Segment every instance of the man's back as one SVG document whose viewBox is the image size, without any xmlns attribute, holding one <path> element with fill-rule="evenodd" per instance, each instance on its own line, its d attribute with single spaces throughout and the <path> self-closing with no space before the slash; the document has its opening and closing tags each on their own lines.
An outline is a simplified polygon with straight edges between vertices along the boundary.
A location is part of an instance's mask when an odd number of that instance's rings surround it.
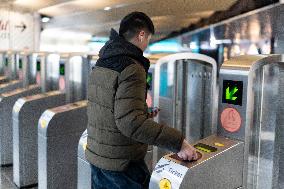
<svg viewBox="0 0 284 189">
<path fill-rule="evenodd" d="M 115 104 L 114 104 L 116 96 L 119 98 L 116 93 L 120 73 L 111 69 L 102 67 L 97 67 L 93 70 L 89 84 L 89 96 L 88 115 L 89 119 L 88 124 L 88 140 L 87 157 L 90 162 L 99 167 L 104 169 L 117 171 L 125 169 L 130 160 L 140 160 L 144 158 L 147 149 L 147 145 L 135 141 L 123 135 L 116 125 L 115 121 L 114 108 Z M 133 96 L 138 97 L 135 91 L 131 92 L 124 91 L 129 94 L 126 96 L 125 103 L 131 103 Z M 127 73 L 138 65 L 133 64 L 134 65 L 127 69 Z M 139 68 L 145 73 L 143 68 Z"/>
<path fill-rule="evenodd" d="M 115 189 L 122 188 L 132 188 L 138 189 L 147 188 L 150 176 L 150 174 L 144 161 L 148 144 L 165 148 L 174 152 L 178 152 L 183 148 L 181 155 L 185 159 L 191 159 L 195 156 L 194 151 L 190 145 L 186 143 L 181 133 L 173 128 L 156 123 L 148 115 L 146 101 L 146 77 L 150 64 L 149 60 L 143 56 L 143 52 L 148 45 L 155 28 L 150 18 L 142 12 L 133 12 L 125 17 L 121 22 L 120 27 L 119 34 L 112 29 L 110 39 L 101 50 L 99 56 L 96 66 L 90 75 L 88 91 L 88 136 L 86 152 L 87 160 L 91 163 L 92 171 L 92 188 L 100 189 L 107 188 Z"/>
<path fill-rule="evenodd" d="M 143 160 L 147 151 L 147 144 L 165 144 L 168 146 L 172 146 L 173 150 L 180 148 L 183 138 L 180 133 L 168 127 L 164 127 L 158 124 L 147 117 L 146 93 L 146 73 L 150 65 L 149 60 L 143 57 L 143 52 L 135 46 L 124 40 L 114 31 L 112 31 L 111 39 L 100 52 L 100 57 L 95 68 L 90 75 L 88 91 L 88 98 L 89 102 L 88 109 L 88 143 L 86 153 L 87 159 L 94 165 L 103 169 L 115 171 L 121 171 L 125 169 L 130 161 Z M 170 140 L 167 136 L 171 136 Z"/>
</svg>

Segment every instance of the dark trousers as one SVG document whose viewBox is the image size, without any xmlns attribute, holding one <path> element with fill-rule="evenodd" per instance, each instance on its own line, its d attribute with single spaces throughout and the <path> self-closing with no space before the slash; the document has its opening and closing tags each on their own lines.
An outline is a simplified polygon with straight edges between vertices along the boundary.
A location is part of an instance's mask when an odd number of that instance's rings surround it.
<svg viewBox="0 0 284 189">
<path fill-rule="evenodd" d="M 150 173 L 144 161 L 140 161 L 138 162 L 131 162 L 128 167 L 125 171 L 112 171 L 101 169 L 93 165 L 91 165 L 92 173 L 92 189 L 148 189 L 148 187 L 150 179 Z"/>
</svg>

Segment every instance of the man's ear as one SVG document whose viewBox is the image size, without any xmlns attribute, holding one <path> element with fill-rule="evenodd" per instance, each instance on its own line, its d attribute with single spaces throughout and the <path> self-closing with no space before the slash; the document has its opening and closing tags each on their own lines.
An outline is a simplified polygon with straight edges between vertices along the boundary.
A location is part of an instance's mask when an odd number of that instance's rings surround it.
<svg viewBox="0 0 284 189">
<path fill-rule="evenodd" d="M 142 42 L 144 37 L 145 37 L 146 34 L 144 30 L 141 30 L 138 35 L 138 38 L 139 42 Z"/>
</svg>

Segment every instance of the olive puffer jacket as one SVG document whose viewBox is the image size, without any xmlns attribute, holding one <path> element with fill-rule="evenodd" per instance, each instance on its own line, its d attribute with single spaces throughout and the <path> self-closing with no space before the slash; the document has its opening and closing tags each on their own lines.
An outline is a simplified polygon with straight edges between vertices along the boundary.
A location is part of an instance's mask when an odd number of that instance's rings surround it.
<svg viewBox="0 0 284 189">
<path fill-rule="evenodd" d="M 118 35 L 119 34 L 112 29 L 110 39 L 101 50 L 99 55 L 100 57 L 89 78 L 88 97 L 88 136 L 86 152 L 87 160 L 92 164 L 102 169 L 116 171 L 122 171 L 127 168 L 130 161 L 141 160 L 145 157 L 148 145 L 155 145 L 176 152 L 180 150 L 184 137 L 176 130 L 170 127 L 163 125 L 157 123 L 147 117 L 147 107 L 145 99 L 146 90 L 146 75 L 150 65 L 149 60 L 144 57 L 142 51 L 134 45 Z"/>
</svg>

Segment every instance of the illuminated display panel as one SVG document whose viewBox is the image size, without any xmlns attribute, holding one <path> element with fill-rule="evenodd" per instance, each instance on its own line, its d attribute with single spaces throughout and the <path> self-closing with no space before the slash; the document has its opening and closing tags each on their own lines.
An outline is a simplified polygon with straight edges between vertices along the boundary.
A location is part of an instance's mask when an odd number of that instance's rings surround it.
<svg viewBox="0 0 284 189">
<path fill-rule="evenodd" d="M 60 75 L 63 75 L 61 76 L 65 75 L 65 66 L 64 61 L 60 61 L 60 63 L 59 67 L 60 65 L 59 70 Z"/>
<path fill-rule="evenodd" d="M 23 61 L 22 63 L 22 58 L 20 58 L 19 61 L 19 69 L 22 69 L 22 65 Z"/>
<path fill-rule="evenodd" d="M 41 63 L 40 59 L 37 59 L 36 62 L 36 71 L 40 71 L 41 69 Z"/>
<path fill-rule="evenodd" d="M 225 103 L 236 105 L 238 105 L 242 106 L 243 87 L 243 81 L 237 81 L 227 80 L 223 80 L 223 89 L 222 102 Z"/>
<path fill-rule="evenodd" d="M 7 57 L 5 59 L 5 66 L 8 66 L 8 63 L 9 61 Z"/>
</svg>

